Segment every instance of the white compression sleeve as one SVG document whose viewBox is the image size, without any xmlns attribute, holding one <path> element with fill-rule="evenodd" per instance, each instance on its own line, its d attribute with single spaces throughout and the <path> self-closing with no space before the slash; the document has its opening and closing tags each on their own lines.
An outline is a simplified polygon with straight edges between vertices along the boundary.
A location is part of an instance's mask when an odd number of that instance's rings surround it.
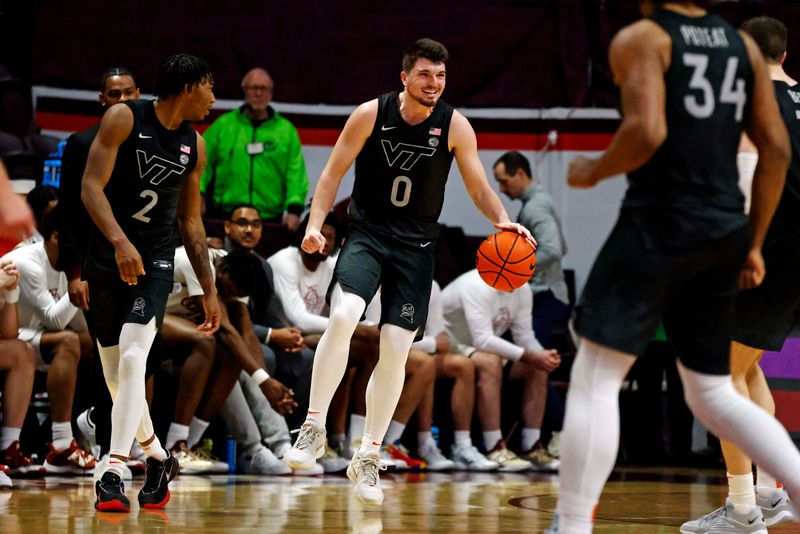
<svg viewBox="0 0 800 534">
<path fill-rule="evenodd" d="M 315 412 L 313 417 L 324 425 L 331 400 L 344 374 L 348 359 L 350 340 L 366 307 L 364 300 L 357 295 L 343 291 L 340 285 L 336 283 L 331 296 L 331 308 L 328 326 L 321 337 L 316 350 L 314 359 L 309 404 L 309 412 Z"/>
<path fill-rule="evenodd" d="M 607 479 L 616 461 L 619 443 L 619 391 L 623 381 L 635 358 L 631 355 L 582 339 L 572 370 L 567 399 L 565 420 L 562 438 L 560 477 L 560 492 L 558 508 L 562 521 L 570 524 L 574 530 L 591 532 L 592 515 Z"/>
<path fill-rule="evenodd" d="M 754 174 L 758 160 L 758 153 L 740 151 L 737 154 L 737 167 L 739 175 L 739 186 L 745 198 L 745 212 L 748 213 L 750 207 L 752 183 Z"/>
<path fill-rule="evenodd" d="M 366 394 L 366 418 L 364 434 L 382 440 L 390 423 L 403 388 L 405 377 L 405 364 L 415 336 L 415 332 L 390 324 L 384 324 L 381 329 L 380 340 L 380 353 L 379 360 L 368 383 Z"/>
<path fill-rule="evenodd" d="M 155 317 L 147 325 L 124 323 L 120 336 L 118 373 L 119 379 L 119 386 L 112 410 L 112 425 L 110 451 L 111 454 L 127 457 L 135 435 L 140 442 L 152 437 L 153 431 L 145 396 L 145 375 L 147 356 L 156 334 Z M 137 418 L 134 414 L 140 414 Z"/>
<path fill-rule="evenodd" d="M 729 375 L 722 376 L 705 374 L 690 370 L 679 363 L 678 368 L 684 387 L 686 402 L 693 412 L 707 428 L 719 438 L 736 444 L 752 459 L 782 482 L 791 495 L 800 495 L 800 454 L 783 426 L 773 417 L 736 391 Z"/>
</svg>

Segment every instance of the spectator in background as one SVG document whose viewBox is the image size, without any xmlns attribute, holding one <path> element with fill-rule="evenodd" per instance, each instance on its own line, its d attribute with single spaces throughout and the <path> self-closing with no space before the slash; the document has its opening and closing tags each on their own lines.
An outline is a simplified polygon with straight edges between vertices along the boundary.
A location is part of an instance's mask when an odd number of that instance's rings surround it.
<svg viewBox="0 0 800 534">
<path fill-rule="evenodd" d="M 51 406 L 52 422 L 52 443 L 44 465 L 48 473 L 87 474 L 95 468 L 95 461 L 92 455 L 78 446 L 74 438 L 70 421 L 80 358 L 91 353 L 91 343 L 82 314 L 68 299 L 66 275 L 55 270 L 58 253 L 58 233 L 55 229 L 53 214 L 45 216 L 41 229 L 44 242 L 18 246 L 3 258 L 16 264 L 20 275 L 18 312 L 20 329 L 18 336 L 35 350 L 37 368 L 47 369 L 47 388 Z M 0 452 L 0 462 L 17 469 L 29 469 L 30 460 L 15 453 L 14 445 Z"/>
<path fill-rule="evenodd" d="M 559 322 L 565 322 L 569 314 L 569 304 L 568 291 L 562 267 L 562 258 L 568 253 L 559 217 L 555 209 L 553 199 L 532 176 L 530 164 L 527 158 L 519 152 L 511 151 L 500 157 L 494 165 L 493 169 L 500 191 L 513 200 L 522 200 L 522 205 L 516 221 L 526 227 L 537 240 L 535 272 L 529 283 L 533 293 L 533 327 L 537 338 L 544 347 L 553 349 L 552 338 L 553 327 Z"/>
<path fill-rule="evenodd" d="M 34 353 L 31 347 L 17 338 L 18 330 L 17 302 L 20 292 L 18 286 L 19 274 L 14 264 L 9 261 L 0 261 L 0 331 L 0 369 L 6 374 L 2 391 L 3 398 L 2 415 L 3 424 L 0 428 L 0 451 L 6 451 L 16 443 L 14 450 L 17 456 L 24 456 L 18 447 L 21 430 L 31 398 L 35 369 Z M 13 485 L 5 472 L 8 468 L 0 457 L 0 488 L 9 488 Z M 25 462 L 31 467 L 30 462 Z"/>
<path fill-rule="evenodd" d="M 242 84 L 245 101 L 244 105 L 219 117 L 204 134 L 208 156 L 208 162 L 200 185 L 207 203 L 207 216 L 224 218 L 238 205 L 245 203 L 255 206 L 264 222 L 283 222 L 292 232 L 298 228 L 308 189 L 308 180 L 299 137 L 294 126 L 269 105 L 273 95 L 273 80 L 264 69 L 254 68 L 243 77 Z"/>
<path fill-rule="evenodd" d="M 488 459 L 499 463 L 501 471 L 520 471 L 528 469 L 556 470 L 559 463 L 547 453 L 539 440 L 545 404 L 547 375 L 560 365 L 560 358 L 555 350 L 543 349 L 534 335 L 531 325 L 532 298 L 527 285 L 510 292 L 496 290 L 482 281 L 476 269 L 463 274 L 442 290 L 442 303 L 447 331 L 453 341 L 459 344 L 458 351 L 474 360 L 478 378 L 476 403 Z M 522 460 L 507 448 L 501 434 L 501 390 L 503 379 L 503 368 L 507 360 L 513 362 L 508 376 L 512 380 L 524 381 L 521 400 L 522 436 Z M 510 329 L 513 343 L 500 337 Z"/>
</svg>

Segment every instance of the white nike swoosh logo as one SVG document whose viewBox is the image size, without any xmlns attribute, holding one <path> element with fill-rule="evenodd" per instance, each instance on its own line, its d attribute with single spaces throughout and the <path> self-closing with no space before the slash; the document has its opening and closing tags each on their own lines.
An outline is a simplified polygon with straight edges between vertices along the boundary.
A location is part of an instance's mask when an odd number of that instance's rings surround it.
<svg viewBox="0 0 800 534">
<path fill-rule="evenodd" d="M 141 133 L 139 133 L 139 138 L 146 139 L 152 138 L 152 136 L 146 136 Z"/>
<path fill-rule="evenodd" d="M 384 125 L 381 128 L 382 131 L 386 131 L 391 130 L 397 128 L 397 126 L 392 126 L 388 127 Z"/>
<path fill-rule="evenodd" d="M 424 248 L 428 246 L 431 242 L 427 242 L 423 244 L 421 244 L 421 247 Z"/>
</svg>

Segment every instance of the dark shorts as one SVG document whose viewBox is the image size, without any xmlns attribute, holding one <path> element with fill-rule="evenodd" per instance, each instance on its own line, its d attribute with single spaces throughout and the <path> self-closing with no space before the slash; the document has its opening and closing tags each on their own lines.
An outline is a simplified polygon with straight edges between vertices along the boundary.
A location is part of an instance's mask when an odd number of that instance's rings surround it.
<svg viewBox="0 0 800 534">
<path fill-rule="evenodd" d="M 766 269 L 766 275 L 762 284 L 757 288 L 741 292 L 737 297 L 734 335 L 734 339 L 738 342 L 754 348 L 773 351 L 780 351 L 786 339 L 800 317 L 800 255 L 800 237 L 795 236 L 766 243 L 763 250 Z"/>
<path fill-rule="evenodd" d="M 750 244 L 749 227 L 743 227 L 721 238 L 706 242 L 703 246 L 690 249 L 654 249 L 651 241 L 641 235 L 641 229 L 624 210 L 594 264 L 576 311 L 575 328 L 580 335 L 605 346 L 637 356 L 643 354 L 662 319 L 668 337 L 686 368 L 709 374 L 721 375 L 729 373 L 729 356 L 734 320 L 736 289 L 739 275 Z"/>
<path fill-rule="evenodd" d="M 96 275 L 89 279 L 90 303 L 93 315 L 96 340 L 104 347 L 118 345 L 122 327 L 124 323 L 147 324 L 155 317 L 157 330 L 161 330 L 168 296 L 173 286 L 173 275 L 171 270 L 157 270 L 151 268 L 146 276 L 139 276 L 137 285 L 131 286 L 123 282 L 116 273 L 107 275 Z"/>
<path fill-rule="evenodd" d="M 337 283 L 346 291 L 359 296 L 369 305 L 379 286 L 381 287 L 381 314 L 380 325 L 391 324 L 417 333 L 415 340 L 422 338 L 427 317 L 434 265 L 435 239 L 415 241 L 377 233 L 352 224 L 347 239 L 339 255 L 331 284 L 328 290 L 327 298 L 329 305 L 331 292 Z"/>
</svg>

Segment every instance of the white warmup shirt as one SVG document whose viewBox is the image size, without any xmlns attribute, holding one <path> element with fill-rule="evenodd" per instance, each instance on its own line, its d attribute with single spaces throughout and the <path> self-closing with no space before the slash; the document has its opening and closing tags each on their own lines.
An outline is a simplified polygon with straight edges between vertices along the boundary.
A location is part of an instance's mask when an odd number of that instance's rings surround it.
<svg viewBox="0 0 800 534">
<path fill-rule="evenodd" d="M 272 268 L 275 290 L 278 300 L 277 311 L 281 320 L 300 329 L 305 334 L 322 333 L 328 326 L 326 294 L 332 278 L 337 257 L 331 257 L 320 263 L 315 271 L 308 270 L 302 261 L 300 248 L 289 246 L 277 252 L 267 260 Z"/>
<path fill-rule="evenodd" d="M 533 303 L 530 285 L 526 284 L 512 292 L 499 291 L 486 284 L 480 277 L 476 269 L 461 275 L 442 290 L 442 304 L 445 323 L 447 331 L 453 341 L 479 349 L 515 361 L 520 359 L 525 349 L 538 350 L 543 349 L 535 337 L 532 327 L 532 317 Z M 514 343 L 508 342 L 500 337 L 510 328 Z"/>
<path fill-rule="evenodd" d="M 203 310 L 192 311 L 187 305 L 190 297 L 203 296 L 204 292 L 194 271 L 185 249 L 181 246 L 175 250 L 173 285 L 173 289 L 168 298 L 165 313 L 186 319 L 194 322 L 198 317 L 198 312 L 202 318 Z M 209 248 L 209 260 L 213 276 L 216 276 L 214 260 L 227 254 L 226 250 Z"/>
</svg>

